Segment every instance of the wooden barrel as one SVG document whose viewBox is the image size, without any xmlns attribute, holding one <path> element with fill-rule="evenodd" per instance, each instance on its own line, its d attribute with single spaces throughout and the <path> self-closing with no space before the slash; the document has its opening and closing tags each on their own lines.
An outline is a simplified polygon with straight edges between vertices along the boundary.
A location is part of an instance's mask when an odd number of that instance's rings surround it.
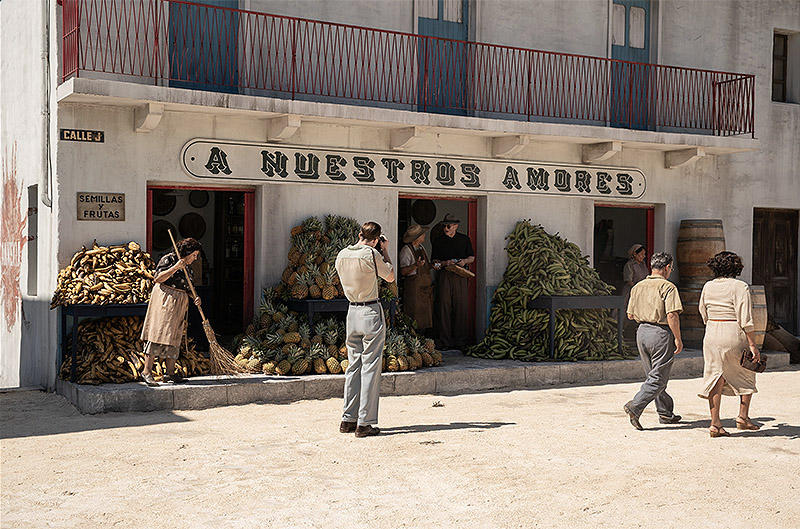
<svg viewBox="0 0 800 529">
<path fill-rule="evenodd" d="M 705 331 L 705 326 L 699 311 L 699 301 L 702 290 L 702 284 L 699 287 L 693 286 L 689 288 L 680 288 L 679 291 L 683 308 L 683 312 L 680 317 L 681 329 L 681 335 L 685 346 L 693 348 L 698 348 L 701 346 Z"/>
<path fill-rule="evenodd" d="M 681 221 L 677 239 L 676 258 L 681 286 L 689 288 L 702 288 L 704 283 L 714 277 L 707 264 L 708 259 L 720 252 L 725 250 L 725 242 L 722 221 L 717 219 L 690 219 Z"/>
<path fill-rule="evenodd" d="M 758 285 L 750 285 L 750 291 L 752 306 L 752 314 L 754 325 L 754 332 L 756 341 L 756 345 L 760 348 L 763 346 L 768 317 L 766 299 L 764 286 Z"/>
</svg>

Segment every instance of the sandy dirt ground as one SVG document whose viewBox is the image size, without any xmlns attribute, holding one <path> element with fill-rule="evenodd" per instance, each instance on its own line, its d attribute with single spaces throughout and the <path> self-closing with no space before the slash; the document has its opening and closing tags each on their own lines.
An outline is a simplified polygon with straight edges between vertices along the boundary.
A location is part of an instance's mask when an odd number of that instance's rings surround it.
<svg viewBox="0 0 800 529">
<path fill-rule="evenodd" d="M 700 379 L 671 381 L 669 388 L 685 421 L 677 425 L 659 425 L 651 405 L 641 419 L 647 431 L 634 431 L 620 407 L 639 389 L 637 383 L 449 396 L 384 397 L 381 401 L 381 437 L 359 439 L 337 432 L 342 400 L 308 401 L 285 405 L 250 405 L 203 410 L 82 416 L 59 396 L 37 392 L 0 393 L 2 408 L 2 528 L 244 528 L 267 527 L 296 528 L 721 528 L 798 529 L 800 521 L 800 370 L 791 369 L 759 375 L 752 416 L 765 426 L 760 432 L 735 431 L 736 399 L 723 398 L 724 425 L 734 434 L 730 438 L 710 439 L 706 401 L 696 397 Z"/>
</svg>

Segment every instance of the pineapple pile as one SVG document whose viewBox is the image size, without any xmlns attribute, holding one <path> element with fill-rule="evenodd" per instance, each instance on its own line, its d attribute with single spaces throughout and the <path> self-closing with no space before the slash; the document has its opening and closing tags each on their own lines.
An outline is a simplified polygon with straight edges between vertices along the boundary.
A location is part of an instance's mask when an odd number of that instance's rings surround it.
<svg viewBox="0 0 800 529">
<path fill-rule="evenodd" d="M 320 319 L 311 328 L 304 315 L 290 312 L 280 301 L 277 287 L 264 290 L 258 315 L 239 339 L 238 353 L 235 358 L 238 365 L 250 372 L 274 375 L 335 374 L 344 373 L 348 367 L 345 323 L 334 316 Z M 387 371 L 413 370 L 441 364 L 441 352 L 436 350 L 433 341 L 418 336 L 412 326 L 407 323 L 407 317 L 400 316 L 395 329 L 388 329 L 383 354 L 383 368 Z"/>
<path fill-rule="evenodd" d="M 324 224 L 318 217 L 312 216 L 291 230 L 291 248 L 288 254 L 288 265 L 282 275 L 282 282 L 277 295 L 282 298 L 305 299 L 309 298 L 330 300 L 344 295 L 335 267 L 335 259 L 341 249 L 357 242 L 360 226 L 356 220 L 336 215 L 326 215 Z"/>
<path fill-rule="evenodd" d="M 323 299 L 328 300 L 345 297 L 335 266 L 335 260 L 340 250 L 357 242 L 361 226 L 356 219 L 337 215 L 325 215 L 324 222 L 315 216 L 309 217 L 290 231 L 291 246 L 288 256 L 288 264 L 281 276 L 282 281 L 277 290 L 277 296 L 284 299 Z M 381 279 L 379 293 L 381 299 L 389 300 L 396 297 L 397 291 L 394 283 L 390 284 Z"/>
</svg>

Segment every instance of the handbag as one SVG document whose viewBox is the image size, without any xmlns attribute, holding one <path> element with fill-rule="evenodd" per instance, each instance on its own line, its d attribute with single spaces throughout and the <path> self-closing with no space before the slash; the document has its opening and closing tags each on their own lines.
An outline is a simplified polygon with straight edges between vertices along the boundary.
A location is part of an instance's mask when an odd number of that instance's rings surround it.
<svg viewBox="0 0 800 529">
<path fill-rule="evenodd" d="M 767 358 L 763 354 L 758 362 L 754 362 L 754 356 L 750 350 L 744 349 L 742 353 L 740 361 L 740 365 L 746 369 L 757 373 L 761 373 L 765 371 L 767 362 Z"/>
</svg>

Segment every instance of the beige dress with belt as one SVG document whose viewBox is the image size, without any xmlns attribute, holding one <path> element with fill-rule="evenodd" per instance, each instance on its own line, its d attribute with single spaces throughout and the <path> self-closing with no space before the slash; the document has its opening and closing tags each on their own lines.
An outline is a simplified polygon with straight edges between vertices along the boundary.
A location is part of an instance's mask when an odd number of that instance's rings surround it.
<svg viewBox="0 0 800 529">
<path fill-rule="evenodd" d="M 707 398 L 720 377 L 724 377 L 723 394 L 732 396 L 756 393 L 755 373 L 740 366 L 742 350 L 750 350 L 745 333 L 754 329 L 752 314 L 752 304 L 748 285 L 742 281 L 732 278 L 718 278 L 704 284 L 699 303 L 699 311 L 706 325 L 706 329 L 703 342 L 704 370 L 703 389 L 698 395 L 703 398 Z"/>
</svg>

